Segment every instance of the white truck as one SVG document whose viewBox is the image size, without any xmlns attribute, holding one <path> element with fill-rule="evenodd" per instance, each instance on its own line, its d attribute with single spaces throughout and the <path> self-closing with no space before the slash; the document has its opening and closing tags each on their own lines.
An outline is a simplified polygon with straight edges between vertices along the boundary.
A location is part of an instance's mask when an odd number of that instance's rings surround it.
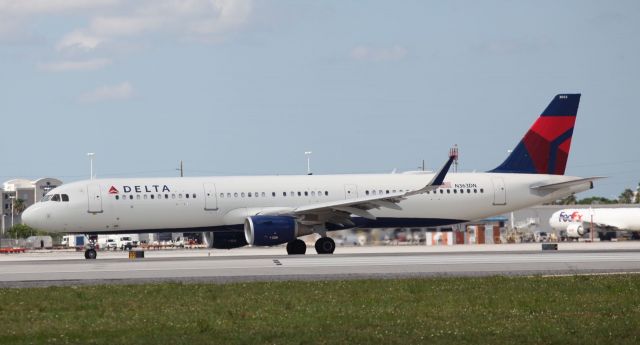
<svg viewBox="0 0 640 345">
<path fill-rule="evenodd" d="M 64 247 L 72 248 L 73 247 L 83 247 L 87 244 L 89 243 L 89 238 L 85 235 L 66 235 L 62 237 L 61 245 Z"/>
<path fill-rule="evenodd" d="M 98 242 L 99 248 L 108 250 L 112 249 L 114 250 L 118 249 L 123 250 L 129 250 L 139 245 L 139 235 L 135 234 L 120 234 L 116 235 L 98 235 Z"/>
</svg>

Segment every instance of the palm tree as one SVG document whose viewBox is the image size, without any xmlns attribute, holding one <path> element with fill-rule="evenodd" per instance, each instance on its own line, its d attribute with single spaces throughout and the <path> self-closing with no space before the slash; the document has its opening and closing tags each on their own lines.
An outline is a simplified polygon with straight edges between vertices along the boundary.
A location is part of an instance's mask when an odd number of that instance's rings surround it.
<svg viewBox="0 0 640 345">
<path fill-rule="evenodd" d="M 620 194 L 619 198 L 618 198 L 620 203 L 625 203 L 627 204 L 632 202 L 633 196 L 633 192 L 631 189 L 627 188 Z"/>
<path fill-rule="evenodd" d="M 17 198 L 13 200 L 13 209 L 14 215 L 18 215 L 22 213 L 26 208 L 25 200 Z"/>
</svg>

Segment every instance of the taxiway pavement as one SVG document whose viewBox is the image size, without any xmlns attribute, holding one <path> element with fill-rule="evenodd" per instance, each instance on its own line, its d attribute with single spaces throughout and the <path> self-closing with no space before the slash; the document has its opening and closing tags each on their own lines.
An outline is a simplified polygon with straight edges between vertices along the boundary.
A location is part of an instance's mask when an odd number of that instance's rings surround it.
<svg viewBox="0 0 640 345">
<path fill-rule="evenodd" d="M 631 272 L 640 273 L 640 243 L 634 242 L 620 243 L 560 243 L 558 251 L 542 251 L 540 244 L 506 245 L 462 245 L 447 247 L 403 246 L 363 247 L 338 247 L 334 255 L 317 255 L 291 256 L 283 255 L 284 248 L 250 248 L 227 251 L 203 249 L 185 250 L 145 251 L 145 259 L 128 259 L 127 252 L 99 252 L 97 260 L 84 260 L 82 252 L 46 251 L 0 256 L 0 287 L 16 287 L 91 284 L 124 284 L 168 281 L 189 282 L 212 282 L 219 283 L 249 281 L 385 278 L 445 276 L 529 275 L 592 274 Z"/>
</svg>

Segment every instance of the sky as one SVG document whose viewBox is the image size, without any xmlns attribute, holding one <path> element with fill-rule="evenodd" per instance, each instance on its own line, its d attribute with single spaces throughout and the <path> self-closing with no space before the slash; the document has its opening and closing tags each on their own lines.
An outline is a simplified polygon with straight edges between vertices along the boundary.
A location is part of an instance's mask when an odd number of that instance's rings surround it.
<svg viewBox="0 0 640 345">
<path fill-rule="evenodd" d="M 609 176 L 581 196 L 617 197 L 624 188 L 636 188 L 640 179 L 639 119 L 636 102 L 640 88 L 640 1 L 399 1 L 137 0 L 0 0 L 0 179 L 56 177 L 68 182 L 89 178 L 89 152 L 95 152 L 95 173 L 99 177 L 177 176 L 180 159 L 184 162 L 185 176 L 224 175 L 278 175 L 307 173 L 305 151 L 312 151 L 311 166 L 315 174 L 350 173 L 380 173 L 418 169 L 424 158 L 427 169 L 438 169 L 446 160 L 449 147 L 457 143 L 460 153 L 459 171 L 487 171 L 499 165 L 557 93 L 583 93 L 566 173 L 578 176 Z"/>
</svg>

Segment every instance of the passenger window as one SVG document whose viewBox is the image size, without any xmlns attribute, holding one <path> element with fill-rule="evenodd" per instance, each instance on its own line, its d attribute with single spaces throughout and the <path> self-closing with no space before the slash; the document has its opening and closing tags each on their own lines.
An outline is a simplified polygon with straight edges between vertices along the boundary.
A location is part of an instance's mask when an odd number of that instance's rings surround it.
<svg viewBox="0 0 640 345">
<path fill-rule="evenodd" d="M 176 197 L 176 195 L 174 194 L 172 194 L 172 199 L 175 199 Z"/>
<path fill-rule="evenodd" d="M 69 200 L 69 196 L 66 194 L 62 194 L 61 197 L 62 197 L 62 201 L 64 202 L 68 202 Z"/>
<path fill-rule="evenodd" d="M 117 194 L 115 197 L 116 200 L 119 200 L 119 196 Z"/>
<path fill-rule="evenodd" d="M 454 194 L 457 194 L 457 189 L 453 189 Z"/>
<path fill-rule="evenodd" d="M 261 195 L 262 197 L 266 197 L 266 193 L 264 192 L 262 192 Z"/>
<path fill-rule="evenodd" d="M 328 196 L 329 195 L 328 191 L 325 191 L 325 196 Z"/>
<path fill-rule="evenodd" d="M 272 197 L 276 197 L 276 193 L 274 192 L 272 192 Z"/>
<path fill-rule="evenodd" d="M 227 193 L 227 197 L 230 198 L 231 198 L 231 193 Z"/>
<path fill-rule="evenodd" d="M 287 195 L 287 193 L 285 192 L 283 192 L 283 196 L 286 197 Z"/>
<path fill-rule="evenodd" d="M 169 197 L 169 195 L 167 194 L 165 194 L 165 199 L 168 199 Z"/>
<path fill-rule="evenodd" d="M 474 189 L 474 193 L 477 193 L 477 189 Z"/>
<path fill-rule="evenodd" d="M 256 192 L 254 193 L 255 197 L 259 197 L 259 192 Z"/>
<path fill-rule="evenodd" d="M 155 195 L 151 194 L 150 197 L 153 201 Z"/>
<path fill-rule="evenodd" d="M 315 197 L 315 191 L 312 191 L 311 194 L 311 196 Z"/>
<path fill-rule="evenodd" d="M 196 194 L 194 193 L 192 194 L 192 198 L 196 199 L 194 198 L 196 198 Z"/>
<path fill-rule="evenodd" d="M 241 192 L 241 197 L 244 198 L 245 197 L 245 193 L 243 192 Z"/>
<path fill-rule="evenodd" d="M 318 196 L 321 196 L 322 194 L 321 190 L 320 192 L 319 190 L 317 193 Z"/>
<path fill-rule="evenodd" d="M 189 194 L 187 194 L 189 193 L 185 194 L 185 196 L 188 200 L 189 197 Z M 224 197 L 224 193 L 221 193 L 222 197 Z"/>
<path fill-rule="evenodd" d="M 238 198 L 236 197 L 238 197 L 238 193 L 236 193 L 238 192 L 234 193 L 234 197 Z"/>
<path fill-rule="evenodd" d="M 248 192 L 248 197 L 252 197 L 252 193 L 250 192 Z M 243 194 L 244 194 L 244 193 L 243 192 Z M 244 195 L 243 196 L 244 198 Z"/>
<path fill-rule="evenodd" d="M 451 190 L 449 189 L 447 189 L 447 194 L 450 194 L 451 192 Z"/>
<path fill-rule="evenodd" d="M 471 193 L 471 190 L 469 189 L 467 189 L 467 193 Z"/>
<path fill-rule="evenodd" d="M 484 193 L 484 189 L 482 188 L 480 188 L 480 193 Z"/>
<path fill-rule="evenodd" d="M 180 199 L 182 199 L 182 195 L 180 192 L 178 195 L 179 200 Z"/>
<path fill-rule="evenodd" d="M 302 195 L 300 191 L 298 191 L 298 196 L 301 196 Z"/>
<path fill-rule="evenodd" d="M 389 194 L 389 190 L 386 190 L 386 194 Z"/>
<path fill-rule="evenodd" d="M 130 195 L 129 198 L 131 200 L 133 200 L 133 195 Z"/>
<path fill-rule="evenodd" d="M 291 190 L 290 194 L 293 198 L 295 195 L 296 194 L 292 191 Z"/>
<path fill-rule="evenodd" d="M 220 193 L 220 198 L 224 198 L 224 193 Z M 186 195 L 187 197 L 188 199 L 188 194 Z"/>
<path fill-rule="evenodd" d="M 381 195 L 383 194 L 383 191 L 381 190 L 378 191 L 380 196 Z"/>
<path fill-rule="evenodd" d="M 377 194 L 375 190 L 373 190 L 372 193 L 372 195 L 376 195 Z"/>
<path fill-rule="evenodd" d="M 139 200 L 140 200 L 140 195 L 138 195 L 140 194 L 136 195 L 136 199 Z"/>
<path fill-rule="evenodd" d="M 440 190 L 440 194 L 443 194 L 444 192 L 441 188 Z"/>
<path fill-rule="evenodd" d="M 143 199 L 147 200 L 148 198 L 149 197 L 145 194 L 143 197 Z"/>
<path fill-rule="evenodd" d="M 308 196 L 308 191 L 305 191 L 304 194 L 306 196 Z"/>
<path fill-rule="evenodd" d="M 162 195 L 160 194 L 158 194 L 157 197 L 158 199 L 162 199 Z"/>
<path fill-rule="evenodd" d="M 464 189 L 460 189 L 460 193 L 463 194 L 464 193 Z"/>
<path fill-rule="evenodd" d="M 369 195 L 369 190 L 366 190 L 365 193 L 367 195 Z"/>
</svg>

